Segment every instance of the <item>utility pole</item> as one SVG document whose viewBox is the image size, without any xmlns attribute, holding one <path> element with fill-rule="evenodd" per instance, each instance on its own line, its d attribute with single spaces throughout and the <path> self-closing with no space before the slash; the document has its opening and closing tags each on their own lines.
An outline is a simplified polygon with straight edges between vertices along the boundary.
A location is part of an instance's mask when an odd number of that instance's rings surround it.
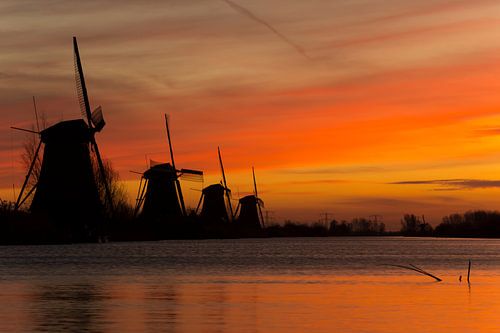
<svg viewBox="0 0 500 333">
<path fill-rule="evenodd" d="M 265 219 L 265 225 L 268 226 L 270 221 L 274 220 L 273 215 L 274 215 L 274 211 L 269 210 L 265 210 L 265 216 L 264 221 Z"/>
<path fill-rule="evenodd" d="M 380 217 L 380 220 L 382 220 L 382 216 L 380 215 L 375 214 L 373 215 L 369 215 L 370 220 L 372 217 L 375 223 L 377 223 Z"/>
<path fill-rule="evenodd" d="M 329 225 L 329 220 L 328 216 L 333 214 L 326 212 L 323 213 L 319 215 L 322 216 L 324 216 L 324 222 L 325 227 L 329 228 L 327 227 L 329 227 L 328 223 Z M 320 219 L 321 222 L 323 219 Z"/>
</svg>

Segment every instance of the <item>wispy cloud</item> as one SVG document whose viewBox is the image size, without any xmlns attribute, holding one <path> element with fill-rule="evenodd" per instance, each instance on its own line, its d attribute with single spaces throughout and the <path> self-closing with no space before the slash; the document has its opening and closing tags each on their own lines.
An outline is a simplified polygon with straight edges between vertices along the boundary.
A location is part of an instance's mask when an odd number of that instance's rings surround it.
<svg viewBox="0 0 500 333">
<path fill-rule="evenodd" d="M 473 131 L 473 136 L 481 137 L 486 136 L 493 136 L 500 135 L 500 128 L 487 128 L 485 129 L 478 129 Z"/>
<path fill-rule="evenodd" d="M 266 21 L 257 16 L 252 12 L 246 8 L 239 5 L 232 1 L 228 0 L 220 0 L 227 4 L 236 11 L 245 16 L 263 25 L 274 34 L 283 41 L 289 45 L 293 48 L 300 54 L 309 60 L 310 58 L 302 47 L 297 44 L 290 39 L 271 25 Z"/>
<path fill-rule="evenodd" d="M 311 168 L 304 168 L 286 169 L 279 172 L 284 173 L 302 175 L 310 175 L 333 174 L 348 174 L 359 173 L 376 172 L 380 172 L 384 171 L 384 168 L 380 166 L 373 166 L 356 165 L 352 166 L 327 167 Z"/>
<path fill-rule="evenodd" d="M 460 190 L 473 189 L 496 188 L 500 188 L 500 180 L 492 180 L 470 179 L 439 179 L 437 180 L 420 180 L 404 181 L 392 182 L 388 184 L 401 185 L 436 185 L 439 186 L 433 189 L 439 191 L 447 191 Z"/>
</svg>

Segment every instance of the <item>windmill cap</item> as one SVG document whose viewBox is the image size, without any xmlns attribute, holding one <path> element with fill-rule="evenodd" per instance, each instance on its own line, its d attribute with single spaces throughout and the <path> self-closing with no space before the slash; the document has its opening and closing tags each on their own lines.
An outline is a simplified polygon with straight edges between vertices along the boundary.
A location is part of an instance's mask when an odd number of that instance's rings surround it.
<svg viewBox="0 0 500 333">
<path fill-rule="evenodd" d="M 73 120 L 63 121 L 51 126 L 44 130 L 40 132 L 41 139 L 44 143 L 48 143 L 57 142 L 61 144 L 74 143 L 85 143 L 90 141 L 90 130 L 88 126 L 83 119 L 79 119 Z"/>
<path fill-rule="evenodd" d="M 212 184 L 214 185 L 210 185 L 204 188 L 202 191 L 203 194 L 214 194 L 223 195 L 225 190 L 224 186 L 223 186 L 220 184 Z"/>
<path fill-rule="evenodd" d="M 254 203 L 258 200 L 257 199 L 255 195 L 248 195 L 244 197 L 243 196 L 240 200 L 239 198 L 239 202 L 243 204 L 250 203 Z"/>
<path fill-rule="evenodd" d="M 151 166 L 148 170 L 144 172 L 144 176 L 145 178 L 158 177 L 164 177 L 166 176 L 170 178 L 170 177 L 175 179 L 176 178 L 176 174 L 173 169 L 170 163 L 164 163 L 160 164 L 157 164 L 153 166 Z"/>
</svg>

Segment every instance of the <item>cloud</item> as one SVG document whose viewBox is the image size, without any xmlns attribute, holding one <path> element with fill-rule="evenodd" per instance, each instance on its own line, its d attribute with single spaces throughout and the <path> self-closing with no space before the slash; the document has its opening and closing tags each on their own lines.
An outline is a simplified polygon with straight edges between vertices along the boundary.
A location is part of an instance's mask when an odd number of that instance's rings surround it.
<svg viewBox="0 0 500 333">
<path fill-rule="evenodd" d="M 491 136 L 500 135 L 500 128 L 489 128 L 485 129 L 480 129 L 474 130 L 473 135 L 473 136 L 480 137 L 487 136 Z"/>
<path fill-rule="evenodd" d="M 349 174 L 356 173 L 375 172 L 379 172 L 384 171 L 384 168 L 377 166 L 373 166 L 356 165 L 352 166 L 334 167 L 310 168 L 301 168 L 281 170 L 280 172 L 283 173 L 292 174 L 305 175 L 309 174 L 313 175 L 324 174 Z"/>
<path fill-rule="evenodd" d="M 423 207 L 427 206 L 430 204 L 435 205 L 438 203 L 430 203 L 427 201 L 401 199 L 390 197 L 354 197 L 336 201 L 336 204 L 349 205 L 358 206 L 363 205 L 373 207 L 387 208 L 400 207 L 416 207 L 414 206 Z"/>
<path fill-rule="evenodd" d="M 424 180 L 404 181 L 392 182 L 388 184 L 401 185 L 436 185 L 439 186 L 433 189 L 439 191 L 447 191 L 460 190 L 473 189 L 496 188 L 500 188 L 500 180 L 492 180 L 470 179 L 439 179 L 437 180 Z"/>
<path fill-rule="evenodd" d="M 309 60 L 310 58 L 302 47 L 298 45 L 291 40 L 267 22 L 259 17 L 249 10 L 229 0 L 221 0 L 236 11 L 245 16 L 263 25 L 278 37 L 293 48 L 300 54 Z"/>
</svg>

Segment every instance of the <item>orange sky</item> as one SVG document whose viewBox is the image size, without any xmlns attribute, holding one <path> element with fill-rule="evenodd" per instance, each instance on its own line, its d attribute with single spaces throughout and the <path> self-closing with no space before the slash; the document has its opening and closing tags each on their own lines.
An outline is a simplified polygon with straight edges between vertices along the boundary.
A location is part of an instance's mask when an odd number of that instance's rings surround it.
<svg viewBox="0 0 500 333">
<path fill-rule="evenodd" d="M 251 165 L 255 165 L 266 209 L 277 222 L 286 219 L 316 221 L 324 211 L 339 219 L 382 214 L 386 223 L 397 228 L 402 213 L 424 214 L 433 225 L 445 214 L 476 208 L 497 209 L 500 190 L 500 112 L 500 56 L 500 4 L 496 1 L 297 1 L 293 0 L 224 2 L 219 0 L 123 2 L 120 6 L 99 1 L 86 1 L 83 5 L 58 1 L 42 4 L 6 0 L 0 4 L 0 110 L 3 125 L 0 129 L 0 198 L 13 199 L 12 183 L 19 187 L 23 179 L 19 156 L 24 134 L 9 130 L 10 125 L 29 127 L 33 122 L 31 95 L 37 95 L 38 107 L 51 123 L 80 116 L 74 82 L 71 36 L 77 35 L 92 106 L 102 105 L 108 126 L 96 137 L 103 155 L 114 163 L 133 196 L 137 186 L 137 176 L 128 171 L 145 169 L 145 155 L 154 160 L 166 160 L 166 145 L 162 114 L 166 112 L 172 116 L 172 132 L 178 166 L 206 170 L 205 184 L 219 181 L 216 148 L 220 144 L 234 197 L 251 191 Z M 199 183 L 184 183 L 187 199 L 190 206 L 197 203 Z"/>
</svg>

